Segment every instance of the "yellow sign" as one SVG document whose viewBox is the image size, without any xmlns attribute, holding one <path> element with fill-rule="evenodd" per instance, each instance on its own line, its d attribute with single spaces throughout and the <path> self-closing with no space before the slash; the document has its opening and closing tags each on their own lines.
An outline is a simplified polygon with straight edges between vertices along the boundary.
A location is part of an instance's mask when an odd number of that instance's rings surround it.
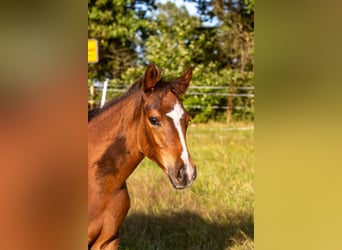
<svg viewBox="0 0 342 250">
<path fill-rule="evenodd" d="M 98 41 L 95 39 L 88 39 L 88 63 L 97 63 L 99 58 L 98 57 Z"/>
</svg>

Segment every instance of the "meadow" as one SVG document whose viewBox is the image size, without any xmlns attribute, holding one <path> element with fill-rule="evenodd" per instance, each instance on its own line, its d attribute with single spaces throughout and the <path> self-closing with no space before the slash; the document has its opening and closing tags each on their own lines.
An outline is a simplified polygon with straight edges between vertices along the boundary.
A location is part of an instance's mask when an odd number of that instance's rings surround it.
<svg viewBox="0 0 342 250">
<path fill-rule="evenodd" d="M 210 123 L 206 124 L 194 124 L 189 127 L 187 135 L 187 141 L 190 152 L 197 167 L 197 178 L 191 188 L 180 190 L 174 190 L 167 176 L 161 171 L 157 165 L 146 158 L 129 178 L 127 182 L 131 200 L 131 208 L 120 231 L 120 249 L 125 250 L 145 249 L 164 250 L 223 250 L 228 249 L 237 250 L 254 249 L 254 166 L 253 129 L 243 130 L 238 128 L 254 126 L 251 124 L 241 124 L 229 125 L 217 123 Z"/>
</svg>

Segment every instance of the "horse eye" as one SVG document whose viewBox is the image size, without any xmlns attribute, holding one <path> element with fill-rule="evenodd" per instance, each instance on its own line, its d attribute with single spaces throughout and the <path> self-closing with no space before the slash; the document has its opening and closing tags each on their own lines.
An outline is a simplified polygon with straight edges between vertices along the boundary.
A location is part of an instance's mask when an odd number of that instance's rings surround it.
<svg viewBox="0 0 342 250">
<path fill-rule="evenodd" d="M 157 118 L 153 117 L 149 117 L 149 120 L 152 125 L 156 126 L 160 126 L 160 122 Z"/>
</svg>

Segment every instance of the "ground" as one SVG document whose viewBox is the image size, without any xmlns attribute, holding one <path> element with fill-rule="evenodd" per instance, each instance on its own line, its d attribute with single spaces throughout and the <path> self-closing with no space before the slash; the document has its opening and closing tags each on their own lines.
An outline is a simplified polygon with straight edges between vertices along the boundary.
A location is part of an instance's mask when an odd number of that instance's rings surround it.
<svg viewBox="0 0 342 250">
<path fill-rule="evenodd" d="M 174 190 L 166 175 L 161 171 L 157 165 L 149 160 L 145 159 L 127 181 L 131 199 L 131 208 L 120 232 L 121 236 L 120 249 L 158 249 L 162 250 L 175 249 L 182 250 L 201 249 L 231 249 L 235 250 L 254 249 L 254 169 L 253 124 L 235 124 L 231 125 L 215 123 L 207 124 L 193 124 L 188 128 L 187 141 L 191 155 L 197 166 L 197 178 L 192 187 L 182 190 Z"/>
</svg>

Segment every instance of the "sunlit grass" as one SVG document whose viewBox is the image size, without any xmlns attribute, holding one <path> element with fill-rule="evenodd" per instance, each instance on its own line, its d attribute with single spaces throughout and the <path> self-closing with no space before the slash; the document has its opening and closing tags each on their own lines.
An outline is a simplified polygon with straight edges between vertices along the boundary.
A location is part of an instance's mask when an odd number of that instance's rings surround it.
<svg viewBox="0 0 342 250">
<path fill-rule="evenodd" d="M 197 178 L 192 187 L 184 190 L 174 190 L 167 177 L 156 164 L 146 159 L 141 164 L 129 178 L 127 182 L 131 200 L 131 208 L 122 228 L 120 249 L 253 249 L 254 229 L 253 209 L 254 205 L 254 163 L 253 130 L 237 130 L 231 128 L 244 127 L 252 127 L 252 124 L 236 124 L 232 126 L 215 123 L 194 125 L 188 129 L 187 142 L 193 159 L 197 166 Z"/>
</svg>

